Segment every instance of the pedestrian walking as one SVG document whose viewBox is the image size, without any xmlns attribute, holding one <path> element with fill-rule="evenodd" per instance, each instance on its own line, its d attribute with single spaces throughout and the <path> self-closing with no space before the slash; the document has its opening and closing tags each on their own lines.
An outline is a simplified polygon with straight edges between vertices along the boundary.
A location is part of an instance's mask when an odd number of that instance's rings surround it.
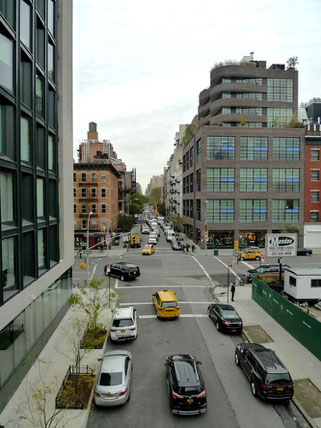
<svg viewBox="0 0 321 428">
<path fill-rule="evenodd" d="M 235 289 L 235 284 L 233 281 L 231 284 L 231 301 L 234 301 Z"/>
<path fill-rule="evenodd" d="M 79 253 L 79 257 L 81 260 L 82 256 L 82 251 L 80 248 Z"/>
<path fill-rule="evenodd" d="M 182 251 L 185 252 L 185 246 L 186 245 L 182 244 Z"/>
<path fill-rule="evenodd" d="M 188 244 L 187 243 L 186 248 L 187 252 L 189 252 L 190 245 Z"/>
<path fill-rule="evenodd" d="M 195 245 L 193 243 L 192 248 L 192 252 L 196 251 L 195 250 Z"/>
</svg>

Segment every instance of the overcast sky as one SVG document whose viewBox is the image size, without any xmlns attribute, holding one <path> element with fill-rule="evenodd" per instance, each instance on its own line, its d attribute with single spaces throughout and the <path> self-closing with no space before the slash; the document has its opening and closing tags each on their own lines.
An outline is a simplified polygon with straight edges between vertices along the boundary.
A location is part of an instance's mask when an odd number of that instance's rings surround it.
<svg viewBox="0 0 321 428">
<path fill-rule="evenodd" d="M 253 50 L 255 60 L 267 60 L 267 67 L 272 63 L 285 63 L 290 56 L 299 56 L 299 103 L 321 95 L 321 81 L 320 31 L 321 15 L 320 0 L 244 0 L 240 1 L 186 0 L 74 0 L 74 155 L 76 159 L 79 142 L 87 137 L 88 123 L 92 120 L 98 124 L 99 139 L 110 139 L 119 157 L 126 163 L 128 169 L 137 168 L 137 180 L 142 186 L 144 191 L 152 175 L 161 174 L 173 150 L 174 137 L 180 123 L 190 123 L 197 111 L 199 92 L 209 86 L 209 71 L 215 63 L 229 59 L 239 60 Z"/>
</svg>

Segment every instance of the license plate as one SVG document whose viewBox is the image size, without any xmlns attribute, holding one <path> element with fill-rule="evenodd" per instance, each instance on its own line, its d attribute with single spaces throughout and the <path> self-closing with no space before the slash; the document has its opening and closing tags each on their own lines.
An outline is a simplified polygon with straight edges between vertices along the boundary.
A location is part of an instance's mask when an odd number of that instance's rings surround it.
<svg viewBox="0 0 321 428">
<path fill-rule="evenodd" d="M 106 394 L 107 399 L 108 398 L 112 398 L 113 396 L 113 394 Z"/>
<path fill-rule="evenodd" d="M 236 332 L 236 329 L 232 329 L 231 332 Z"/>
<path fill-rule="evenodd" d="M 121 333 L 125 333 L 127 331 L 125 330 L 121 330 Z"/>
<path fill-rule="evenodd" d="M 280 387 L 276 389 L 278 390 L 276 391 L 283 391 L 285 389 Z"/>
<path fill-rule="evenodd" d="M 191 403 L 195 400 L 192 399 L 187 399 L 187 402 Z"/>
</svg>

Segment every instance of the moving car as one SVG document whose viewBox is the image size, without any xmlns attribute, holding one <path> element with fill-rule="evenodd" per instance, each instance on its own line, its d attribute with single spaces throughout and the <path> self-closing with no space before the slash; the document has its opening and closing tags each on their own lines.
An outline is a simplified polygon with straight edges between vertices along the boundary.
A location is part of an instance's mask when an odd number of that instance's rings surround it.
<svg viewBox="0 0 321 428">
<path fill-rule="evenodd" d="M 148 239 L 148 244 L 151 244 L 156 245 L 157 243 L 157 238 L 155 236 L 151 236 L 151 234 Z"/>
<path fill-rule="evenodd" d="M 175 294 L 172 290 L 161 290 L 153 294 L 152 298 L 152 302 L 155 308 L 156 312 L 158 318 L 178 318 L 180 314 L 180 307 Z"/>
<path fill-rule="evenodd" d="M 263 256 L 263 255 L 260 249 L 252 249 L 248 248 L 243 250 L 238 253 L 237 258 L 240 260 L 260 260 Z"/>
<path fill-rule="evenodd" d="M 309 256 L 313 254 L 311 253 L 313 253 L 311 249 L 307 249 L 302 247 L 298 247 L 297 250 L 297 256 Z"/>
<path fill-rule="evenodd" d="M 205 413 L 207 406 L 207 400 L 205 387 L 201 372 L 199 368 L 200 362 L 193 355 L 185 354 L 178 354 L 167 357 L 165 365 L 167 369 L 167 380 L 170 403 L 170 408 L 173 414 L 182 415 L 195 415 Z"/>
<path fill-rule="evenodd" d="M 98 360 L 102 361 L 94 388 L 94 402 L 96 406 L 116 406 L 121 405 L 128 401 L 130 396 L 131 377 L 132 367 L 132 356 L 130 352 L 123 350 L 113 350 L 105 353 L 103 359 Z"/>
<path fill-rule="evenodd" d="M 253 396 L 259 396 L 264 399 L 277 400 L 289 400 L 292 398 L 294 391 L 294 387 L 292 379 L 287 369 L 273 350 L 264 347 L 263 345 L 254 343 L 246 343 L 242 342 L 236 346 L 235 353 L 235 363 L 242 368 L 250 383 Z"/>
<path fill-rule="evenodd" d="M 112 318 L 112 323 L 110 331 L 110 341 L 120 341 L 133 339 L 137 339 L 137 320 L 136 309 L 131 306 L 129 307 L 116 308 Z"/>
<path fill-rule="evenodd" d="M 110 271 L 109 275 L 111 276 L 120 278 L 121 281 L 132 279 L 134 279 L 140 276 L 141 275 L 140 270 L 140 269 L 137 265 L 131 264 L 124 262 L 119 262 L 110 265 Z M 107 265 L 106 264 L 105 269 L 105 276 L 107 272 Z"/>
<path fill-rule="evenodd" d="M 149 234 L 150 230 L 148 226 L 143 226 L 142 229 L 142 234 Z"/>
<path fill-rule="evenodd" d="M 145 255 L 151 255 L 155 252 L 155 248 L 153 244 L 147 244 L 147 246 L 146 244 L 142 250 L 142 253 L 140 254 Z"/>
<path fill-rule="evenodd" d="M 280 267 L 279 264 L 275 264 L 271 265 L 269 264 L 265 264 L 253 269 L 248 270 L 246 275 L 248 283 L 249 282 L 251 282 L 253 277 L 254 276 L 258 277 L 264 274 L 266 278 L 274 278 L 277 273 L 278 275 Z M 286 264 L 282 264 L 282 270 L 285 268 L 290 268 L 290 266 Z"/>
<path fill-rule="evenodd" d="M 225 331 L 230 333 L 234 333 L 241 334 L 243 329 L 243 323 L 241 318 L 236 311 L 232 305 L 220 303 L 216 303 L 208 306 L 207 312 L 209 317 L 213 320 L 218 331 Z"/>
<path fill-rule="evenodd" d="M 173 236 L 171 243 L 172 249 L 175 251 L 182 251 L 182 246 L 180 242 L 174 237 Z"/>
</svg>

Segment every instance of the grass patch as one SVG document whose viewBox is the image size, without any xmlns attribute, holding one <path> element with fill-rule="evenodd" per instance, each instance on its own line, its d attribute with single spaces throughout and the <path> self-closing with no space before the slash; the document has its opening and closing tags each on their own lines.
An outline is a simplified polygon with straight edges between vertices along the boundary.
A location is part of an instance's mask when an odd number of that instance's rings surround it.
<svg viewBox="0 0 321 428">
<path fill-rule="evenodd" d="M 304 409 L 311 418 L 317 418 L 321 417 L 321 393 L 319 389 L 308 379 L 304 379 L 300 380 L 294 380 L 294 396 Z"/>
<path fill-rule="evenodd" d="M 273 342 L 273 340 L 265 331 L 260 325 L 257 325 L 253 326 L 246 326 L 242 329 L 250 342 L 259 343 L 264 343 Z"/>
</svg>

